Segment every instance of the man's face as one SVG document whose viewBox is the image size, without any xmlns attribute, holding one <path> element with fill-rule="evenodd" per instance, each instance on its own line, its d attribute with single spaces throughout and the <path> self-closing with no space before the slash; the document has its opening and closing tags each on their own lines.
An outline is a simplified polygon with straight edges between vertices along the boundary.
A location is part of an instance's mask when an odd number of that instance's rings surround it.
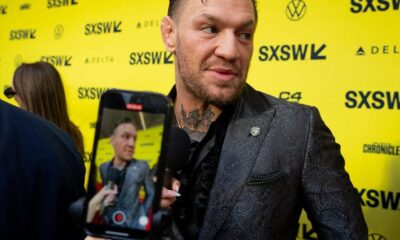
<svg viewBox="0 0 400 240">
<path fill-rule="evenodd" d="M 134 151 L 135 144 L 137 135 L 136 133 L 136 129 L 132 124 L 128 123 L 123 123 L 118 126 L 114 131 L 110 138 L 111 143 L 114 149 L 115 157 L 122 161 L 130 161 L 132 158 Z"/>
<path fill-rule="evenodd" d="M 177 87 L 183 89 L 186 93 L 198 100 L 203 101 L 221 106 L 225 105 L 236 100 L 244 86 L 246 79 L 253 50 L 253 36 L 256 26 L 256 22 L 254 12 L 254 8 L 251 0 L 208 0 L 203 3 L 199 0 L 191 0 L 183 2 L 177 12 L 177 16 L 174 17 L 176 46 L 175 51 Z"/>
</svg>

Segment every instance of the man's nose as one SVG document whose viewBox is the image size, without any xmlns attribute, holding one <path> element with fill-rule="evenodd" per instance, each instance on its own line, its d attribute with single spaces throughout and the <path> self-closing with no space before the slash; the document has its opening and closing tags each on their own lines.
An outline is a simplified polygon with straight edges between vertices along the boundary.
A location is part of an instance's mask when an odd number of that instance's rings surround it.
<svg viewBox="0 0 400 240">
<path fill-rule="evenodd" d="M 215 50 L 215 55 L 216 55 L 223 58 L 228 61 L 232 61 L 240 57 L 240 53 L 239 51 L 238 44 L 236 36 L 234 32 L 226 31 L 225 32 L 221 32 L 217 43 L 218 44 Z"/>
<path fill-rule="evenodd" d="M 128 145 L 133 147 L 135 143 L 135 141 L 133 137 L 130 137 L 128 140 Z"/>
</svg>

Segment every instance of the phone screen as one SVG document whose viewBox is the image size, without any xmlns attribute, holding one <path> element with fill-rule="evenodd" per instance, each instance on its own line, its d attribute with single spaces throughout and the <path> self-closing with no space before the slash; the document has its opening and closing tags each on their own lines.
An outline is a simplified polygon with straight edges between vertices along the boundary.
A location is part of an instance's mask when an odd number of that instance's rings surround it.
<svg viewBox="0 0 400 240">
<path fill-rule="evenodd" d="M 163 159 L 165 155 L 166 132 L 169 125 L 170 104 L 167 98 L 158 94 L 143 92 L 134 92 L 118 90 L 111 90 L 103 94 L 101 99 L 93 149 L 91 169 L 90 171 L 88 191 L 89 195 L 86 206 L 86 230 L 91 234 L 101 236 L 114 236 L 130 238 L 142 238 L 148 236 L 152 229 L 152 214 L 157 210 L 160 197 L 162 181 L 156 181 L 162 179 Z"/>
</svg>

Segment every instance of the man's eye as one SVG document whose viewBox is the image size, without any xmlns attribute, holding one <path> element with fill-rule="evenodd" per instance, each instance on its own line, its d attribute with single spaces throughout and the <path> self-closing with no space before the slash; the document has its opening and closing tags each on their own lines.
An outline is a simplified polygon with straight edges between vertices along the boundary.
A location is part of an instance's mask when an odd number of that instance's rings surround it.
<svg viewBox="0 0 400 240">
<path fill-rule="evenodd" d="M 250 40 L 252 38 L 252 34 L 250 33 L 243 32 L 245 33 L 241 33 L 239 34 L 239 38 L 240 38 L 244 40 Z"/>
<path fill-rule="evenodd" d="M 202 28 L 202 32 L 203 31 L 207 33 L 216 33 L 217 31 L 218 30 L 214 27 L 209 26 L 207 27 Z"/>
</svg>

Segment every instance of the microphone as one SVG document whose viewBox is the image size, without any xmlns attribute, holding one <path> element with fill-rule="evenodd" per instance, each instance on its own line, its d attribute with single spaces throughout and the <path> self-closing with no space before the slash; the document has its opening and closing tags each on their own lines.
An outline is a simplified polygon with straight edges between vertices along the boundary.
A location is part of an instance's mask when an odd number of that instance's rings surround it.
<svg viewBox="0 0 400 240">
<path fill-rule="evenodd" d="M 113 167 L 110 167 L 107 172 L 107 177 L 106 175 L 107 183 L 107 189 L 112 189 L 114 185 L 117 185 L 118 187 L 120 180 L 120 174 L 119 170 Z"/>
<path fill-rule="evenodd" d="M 169 144 L 167 150 L 167 159 L 166 166 L 164 170 L 163 186 L 171 190 L 171 179 L 174 174 L 178 171 L 182 170 L 185 164 L 189 159 L 191 143 L 190 139 L 186 132 L 182 129 L 175 127 L 171 127 L 169 135 Z M 161 238 L 159 235 L 162 233 L 166 226 L 170 225 L 172 221 L 172 212 L 168 209 L 159 208 L 153 216 L 153 225 L 152 227 L 155 239 Z"/>
<path fill-rule="evenodd" d="M 106 177 L 107 181 L 106 190 L 110 190 L 114 189 L 114 185 L 116 185 L 118 188 L 120 181 L 120 174 L 119 170 L 113 167 L 110 167 L 107 172 L 107 176 Z M 108 196 L 104 199 L 102 207 L 100 212 L 102 213 L 106 207 L 112 206 L 114 205 L 115 197 L 116 196 Z"/>
<path fill-rule="evenodd" d="M 164 186 L 170 189 L 170 180 L 173 175 L 178 171 L 182 170 L 185 164 L 189 160 L 191 142 L 189 136 L 184 130 L 177 127 L 172 127 L 170 130 L 170 135 L 169 144 L 167 152 L 167 166 L 164 173 Z"/>
</svg>

